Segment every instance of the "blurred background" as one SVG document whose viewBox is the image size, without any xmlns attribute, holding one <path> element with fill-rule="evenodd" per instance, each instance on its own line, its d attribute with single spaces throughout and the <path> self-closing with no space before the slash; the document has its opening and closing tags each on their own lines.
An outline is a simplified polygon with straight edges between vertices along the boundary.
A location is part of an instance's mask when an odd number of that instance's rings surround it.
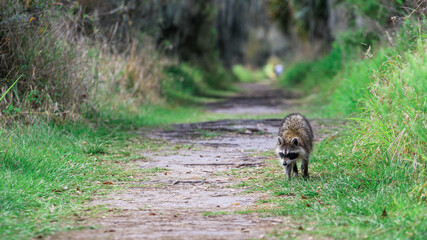
<svg viewBox="0 0 427 240">
<path fill-rule="evenodd" d="M 396 34 L 410 17 L 416 26 L 408 30 L 401 44 L 415 36 L 417 26 L 419 33 L 426 6 L 425 1 L 413 0 L 297 0 L 143 0 L 82 0 L 74 1 L 30 0 L 2 0 L 0 20 L 0 88 L 2 93 L 7 92 L 0 103 L 1 114 L 15 118 L 17 114 L 25 118 L 31 116 L 30 112 L 44 112 L 47 118 L 78 118 L 83 115 L 100 112 L 102 108 L 114 111 L 125 105 L 162 104 L 169 102 L 192 102 L 196 96 L 220 96 L 222 90 L 229 90 L 233 83 L 240 81 L 255 81 L 264 79 L 279 80 L 282 86 L 306 89 L 319 89 L 339 72 L 346 62 L 361 56 L 379 46 L 396 43 L 400 39 Z M 276 64 L 284 67 L 281 76 L 273 71 Z M 6 91 L 16 82 L 13 91 Z"/>
</svg>

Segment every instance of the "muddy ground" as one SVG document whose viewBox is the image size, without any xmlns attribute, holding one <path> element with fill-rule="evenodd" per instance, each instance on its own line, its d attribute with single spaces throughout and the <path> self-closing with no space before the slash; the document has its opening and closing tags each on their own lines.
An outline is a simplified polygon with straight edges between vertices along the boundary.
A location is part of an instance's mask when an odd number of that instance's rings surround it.
<svg viewBox="0 0 427 240">
<path fill-rule="evenodd" d="M 235 187 L 240 182 L 226 173 L 233 169 L 246 167 L 261 168 L 265 162 L 265 158 L 260 153 L 273 150 L 276 144 L 275 138 L 281 119 L 268 119 L 258 120 L 241 119 L 237 120 L 223 120 L 199 123 L 173 125 L 157 131 L 140 129 L 141 136 L 165 142 L 161 149 L 153 149 L 141 153 L 144 157 L 129 165 L 129 168 L 143 168 L 149 172 L 154 169 L 148 178 L 125 183 L 122 191 L 111 192 L 109 195 L 96 198 L 90 205 L 105 205 L 113 213 L 97 218 L 89 219 L 82 222 L 84 226 L 99 226 L 95 228 L 56 234 L 49 239 L 251 239 L 268 238 L 270 233 L 292 227 L 292 221 L 287 217 L 264 217 L 257 213 L 243 214 L 208 214 L 218 212 L 233 212 L 264 207 L 256 201 L 268 197 L 262 193 L 244 193 L 245 189 Z M 258 83 L 242 85 L 245 90 L 242 94 L 207 105 L 208 111 L 219 113 L 257 115 L 276 113 L 288 114 L 299 109 L 297 95 L 268 85 Z M 328 121 L 312 119 L 311 121 L 318 140 L 333 132 Z M 327 134 L 322 128 L 330 129 Z"/>
</svg>

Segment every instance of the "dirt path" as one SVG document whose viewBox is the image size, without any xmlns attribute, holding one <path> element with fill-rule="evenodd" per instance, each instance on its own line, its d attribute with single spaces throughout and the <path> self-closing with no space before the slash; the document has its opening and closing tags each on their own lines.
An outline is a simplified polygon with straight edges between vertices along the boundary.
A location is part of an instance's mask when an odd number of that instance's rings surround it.
<svg viewBox="0 0 427 240">
<path fill-rule="evenodd" d="M 97 225 L 101 228 L 56 234 L 52 239 L 239 239 L 262 238 L 277 229 L 282 229 L 290 226 L 289 219 L 282 217 L 263 217 L 256 213 L 246 214 L 224 214 L 245 210 L 258 208 L 257 200 L 264 198 L 261 193 L 246 194 L 242 188 L 234 188 L 239 182 L 228 174 L 233 168 L 250 167 L 262 167 L 266 159 L 259 153 L 272 150 L 275 144 L 275 136 L 281 119 L 266 119 L 262 120 L 224 120 L 200 123 L 174 125 L 163 131 L 151 131 L 141 130 L 142 136 L 163 141 L 162 148 L 140 153 L 145 157 L 135 162 L 132 167 L 145 169 L 150 176 L 148 180 L 134 181 L 133 186 L 122 191 L 113 193 L 104 198 L 99 198 L 91 203 L 95 205 L 102 204 L 111 209 L 121 209 L 117 212 L 104 217 L 87 221 L 86 225 Z M 221 113 L 244 113 L 252 115 L 275 113 L 288 113 L 296 106 L 294 101 L 295 95 L 266 85 L 258 84 L 248 84 L 243 86 L 247 90 L 243 94 L 208 106 L 209 111 Z M 318 133 L 325 122 L 313 120 L 314 129 Z M 316 134 L 317 139 L 322 138 L 321 134 Z"/>
</svg>

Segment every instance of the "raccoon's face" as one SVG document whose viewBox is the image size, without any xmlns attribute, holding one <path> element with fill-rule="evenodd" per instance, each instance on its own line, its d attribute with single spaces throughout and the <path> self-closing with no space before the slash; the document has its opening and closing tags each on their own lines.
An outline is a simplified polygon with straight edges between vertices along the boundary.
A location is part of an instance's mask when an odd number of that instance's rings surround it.
<svg viewBox="0 0 427 240">
<path fill-rule="evenodd" d="M 297 137 L 291 138 L 291 139 L 287 141 L 283 139 L 283 138 L 279 136 L 277 140 L 278 140 L 276 149 L 276 153 L 277 153 L 281 160 L 283 165 L 286 166 L 297 160 L 302 157 L 305 153 L 304 149 L 301 147 L 299 141 Z"/>
</svg>

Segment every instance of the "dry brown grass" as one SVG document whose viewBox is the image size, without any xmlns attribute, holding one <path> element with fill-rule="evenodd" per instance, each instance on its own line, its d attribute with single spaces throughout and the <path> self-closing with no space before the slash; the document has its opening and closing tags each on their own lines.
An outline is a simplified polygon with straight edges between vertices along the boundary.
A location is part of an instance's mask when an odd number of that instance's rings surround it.
<svg viewBox="0 0 427 240">
<path fill-rule="evenodd" d="M 100 42 L 101 37 L 86 36 L 80 32 L 83 28 L 79 13 L 71 13 L 65 9 L 57 10 L 52 7 L 34 12 L 19 1 L 14 1 L 10 4 L 3 1 L 0 4 L 2 14 L 0 21 L 0 92 L 4 93 L 18 77 L 23 75 L 15 86 L 0 103 L 0 121 L 7 122 L 22 120 L 30 123 L 41 116 L 48 120 L 57 120 L 76 119 L 80 117 L 82 112 L 97 111 L 99 105 L 112 104 L 111 108 L 119 104 L 129 104 L 138 105 L 148 102 L 161 102 L 160 91 L 160 83 L 163 77 L 163 66 L 171 62 L 156 51 L 154 42 L 148 37 L 139 40 L 133 40 L 128 44 L 129 48 L 119 52 L 114 50 L 114 46 L 107 41 Z"/>
<path fill-rule="evenodd" d="M 16 85 L 0 103 L 1 114 L 9 117 L 2 120 L 26 118 L 33 113 L 41 113 L 49 118 L 54 117 L 64 118 L 75 113 L 87 98 L 89 90 L 93 83 L 93 75 L 90 68 L 90 60 L 87 56 L 89 52 L 85 41 L 77 36 L 78 24 L 74 21 L 73 16 L 66 13 L 57 14 L 52 9 L 43 11 L 29 10 L 18 1 L 13 1 L 10 6 L 4 2 L 0 2 L 3 14 L 0 29 L 0 49 L 1 53 L 0 64 L 0 88 L 3 93 L 14 81 L 19 76 L 23 76 Z"/>
</svg>

